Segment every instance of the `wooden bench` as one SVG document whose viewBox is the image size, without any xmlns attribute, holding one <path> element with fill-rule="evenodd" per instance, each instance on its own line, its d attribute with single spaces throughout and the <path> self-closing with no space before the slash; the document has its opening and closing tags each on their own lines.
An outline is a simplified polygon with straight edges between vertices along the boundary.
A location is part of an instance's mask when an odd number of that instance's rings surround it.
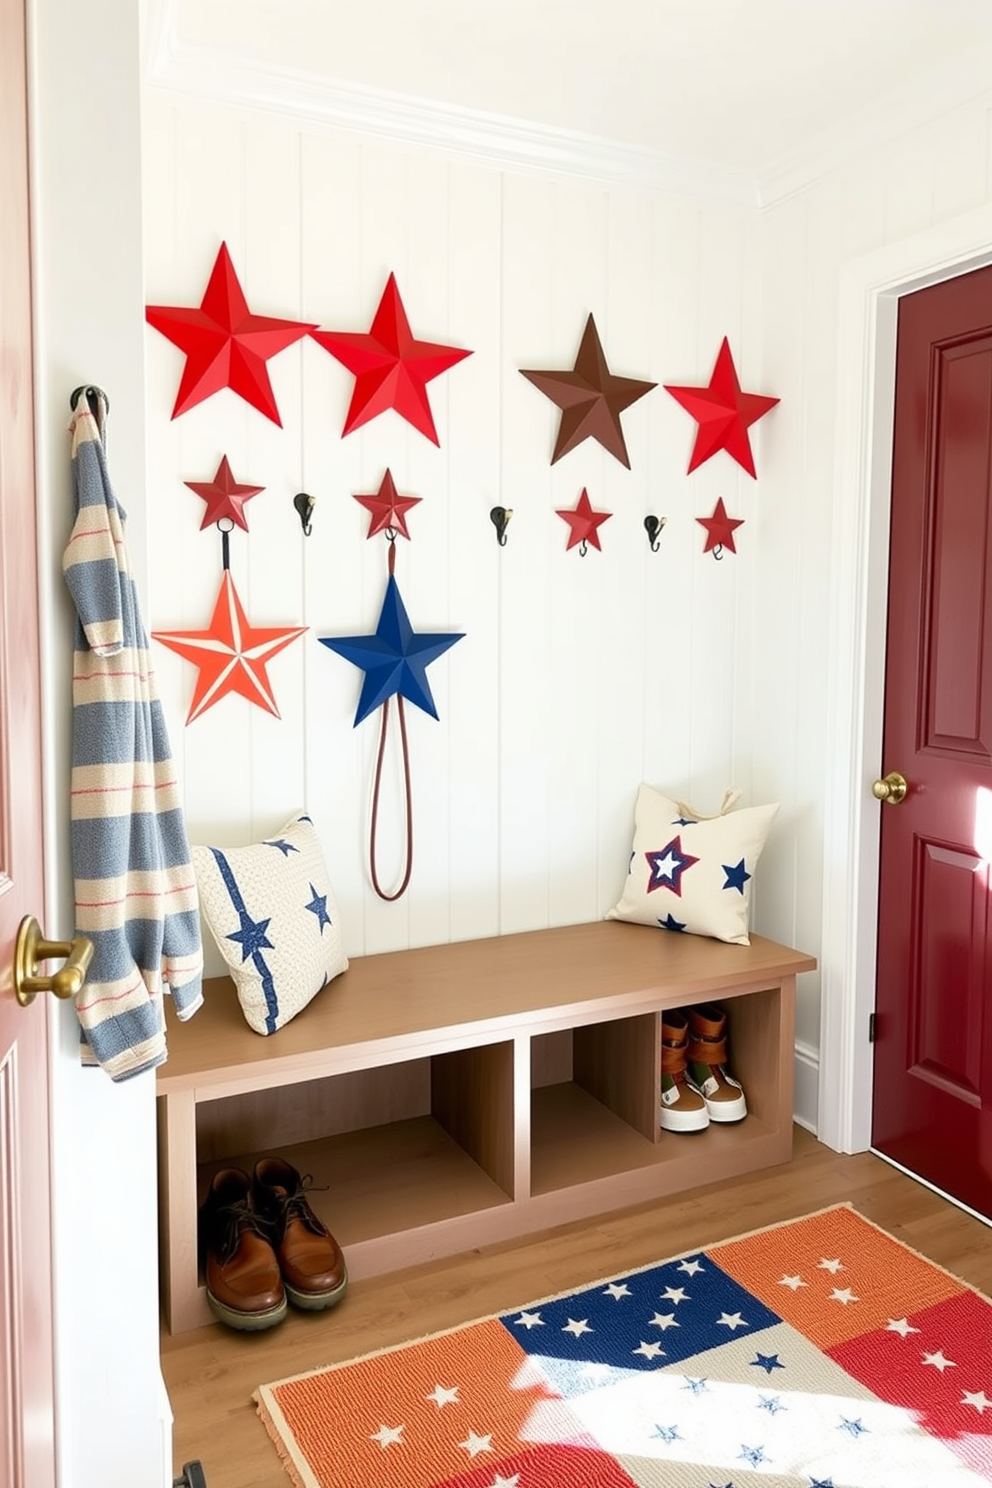
<svg viewBox="0 0 992 1488">
<path fill-rule="evenodd" d="M 204 1007 L 185 1025 L 168 1015 L 169 1060 L 158 1071 L 162 1271 L 165 1317 L 174 1334 L 211 1321 L 197 1265 L 196 1209 L 212 1173 L 229 1162 L 249 1170 L 260 1154 L 278 1151 L 327 1190 L 313 1192 L 312 1203 L 341 1243 L 353 1278 L 372 1275 L 684 1190 L 789 1159 L 792 1142 L 795 977 L 815 967 L 814 958 L 755 935 L 749 948 L 608 921 L 359 957 L 290 1024 L 266 1039 L 247 1028 L 228 978 L 207 981 Z M 660 1010 L 714 999 L 728 1006 L 732 1066 L 745 1086 L 749 1113 L 743 1123 L 682 1135 L 660 1131 Z"/>
</svg>

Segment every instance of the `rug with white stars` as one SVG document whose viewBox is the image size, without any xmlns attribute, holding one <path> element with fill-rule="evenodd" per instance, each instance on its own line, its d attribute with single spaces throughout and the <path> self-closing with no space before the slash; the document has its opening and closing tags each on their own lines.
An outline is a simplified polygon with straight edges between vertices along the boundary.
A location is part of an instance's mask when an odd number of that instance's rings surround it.
<svg viewBox="0 0 992 1488">
<path fill-rule="evenodd" d="M 845 1205 L 770 1228 L 363 1358 L 262 1386 L 253 1398 L 293 1481 L 303 1488 L 971 1488 L 992 1483 L 992 1301 L 903 1245 Z"/>
</svg>

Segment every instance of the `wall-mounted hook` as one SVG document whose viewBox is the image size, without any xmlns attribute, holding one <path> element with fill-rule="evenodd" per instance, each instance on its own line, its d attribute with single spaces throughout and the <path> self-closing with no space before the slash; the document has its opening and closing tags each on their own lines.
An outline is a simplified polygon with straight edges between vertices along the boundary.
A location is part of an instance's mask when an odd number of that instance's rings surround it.
<svg viewBox="0 0 992 1488">
<path fill-rule="evenodd" d="M 304 535 L 310 537 L 312 530 L 311 518 L 315 504 L 315 498 L 307 493 L 301 491 L 293 499 L 293 504 L 299 516 Z"/>
<path fill-rule="evenodd" d="M 507 509 L 500 506 L 494 506 L 490 512 L 490 518 L 496 530 L 498 544 L 502 547 L 506 545 L 506 528 L 513 514 L 512 509 Z"/>
<path fill-rule="evenodd" d="M 102 389 L 94 385 L 80 385 L 74 389 L 70 396 L 70 410 L 75 413 L 78 400 L 81 395 L 85 395 L 91 411 L 96 417 L 98 410 L 94 405 L 102 402 L 107 415 L 110 411 L 109 399 Z"/>
<path fill-rule="evenodd" d="M 659 552 L 660 544 L 658 540 L 667 520 L 665 517 L 658 518 L 651 513 L 644 518 L 643 525 L 647 534 L 651 552 Z"/>
</svg>

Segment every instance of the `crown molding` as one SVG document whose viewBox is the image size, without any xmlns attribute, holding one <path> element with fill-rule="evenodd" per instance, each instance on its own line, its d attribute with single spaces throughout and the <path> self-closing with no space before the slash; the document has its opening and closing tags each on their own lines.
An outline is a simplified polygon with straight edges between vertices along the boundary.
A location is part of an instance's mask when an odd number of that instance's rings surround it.
<svg viewBox="0 0 992 1488">
<path fill-rule="evenodd" d="M 992 41 L 948 60 L 930 70 L 914 84 L 903 86 L 822 132 L 801 147 L 788 151 L 757 175 L 755 183 L 757 204 L 763 209 L 777 205 L 807 189 L 827 175 L 893 143 L 917 129 L 935 122 L 941 115 L 970 103 L 992 102 Z"/>
<path fill-rule="evenodd" d="M 755 171 L 733 169 L 511 117 L 437 103 L 414 96 L 347 83 L 298 69 L 274 68 L 227 49 L 189 46 L 179 40 L 178 0 L 142 0 L 144 81 L 148 86 L 211 101 L 293 117 L 311 124 L 343 130 L 358 137 L 427 148 L 491 166 L 564 176 L 747 207 L 771 208 L 812 187 L 820 180 L 938 119 L 943 113 L 971 102 L 992 104 L 992 40 L 940 64 L 911 85 L 901 87 Z"/>
<path fill-rule="evenodd" d="M 176 40 L 174 0 L 147 0 L 144 57 L 146 85 L 246 108 L 287 115 L 368 138 L 430 148 L 493 166 L 577 177 L 694 198 L 715 199 L 753 208 L 757 203 L 753 180 L 748 174 L 574 132 L 466 108 L 436 104 L 412 96 L 345 83 L 295 69 L 273 68 L 215 48 L 185 46 Z"/>
</svg>

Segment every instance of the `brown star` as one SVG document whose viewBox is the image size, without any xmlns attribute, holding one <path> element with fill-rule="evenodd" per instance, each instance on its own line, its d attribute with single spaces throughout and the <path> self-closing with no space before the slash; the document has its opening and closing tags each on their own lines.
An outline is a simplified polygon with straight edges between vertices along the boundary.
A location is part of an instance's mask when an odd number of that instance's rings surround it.
<svg viewBox="0 0 992 1488">
<path fill-rule="evenodd" d="M 616 376 L 609 371 L 593 316 L 589 314 L 574 367 L 571 371 L 519 370 L 562 410 L 552 464 L 587 438 L 594 438 L 629 470 L 630 465 L 619 415 L 658 384 L 653 382 Z"/>
</svg>

